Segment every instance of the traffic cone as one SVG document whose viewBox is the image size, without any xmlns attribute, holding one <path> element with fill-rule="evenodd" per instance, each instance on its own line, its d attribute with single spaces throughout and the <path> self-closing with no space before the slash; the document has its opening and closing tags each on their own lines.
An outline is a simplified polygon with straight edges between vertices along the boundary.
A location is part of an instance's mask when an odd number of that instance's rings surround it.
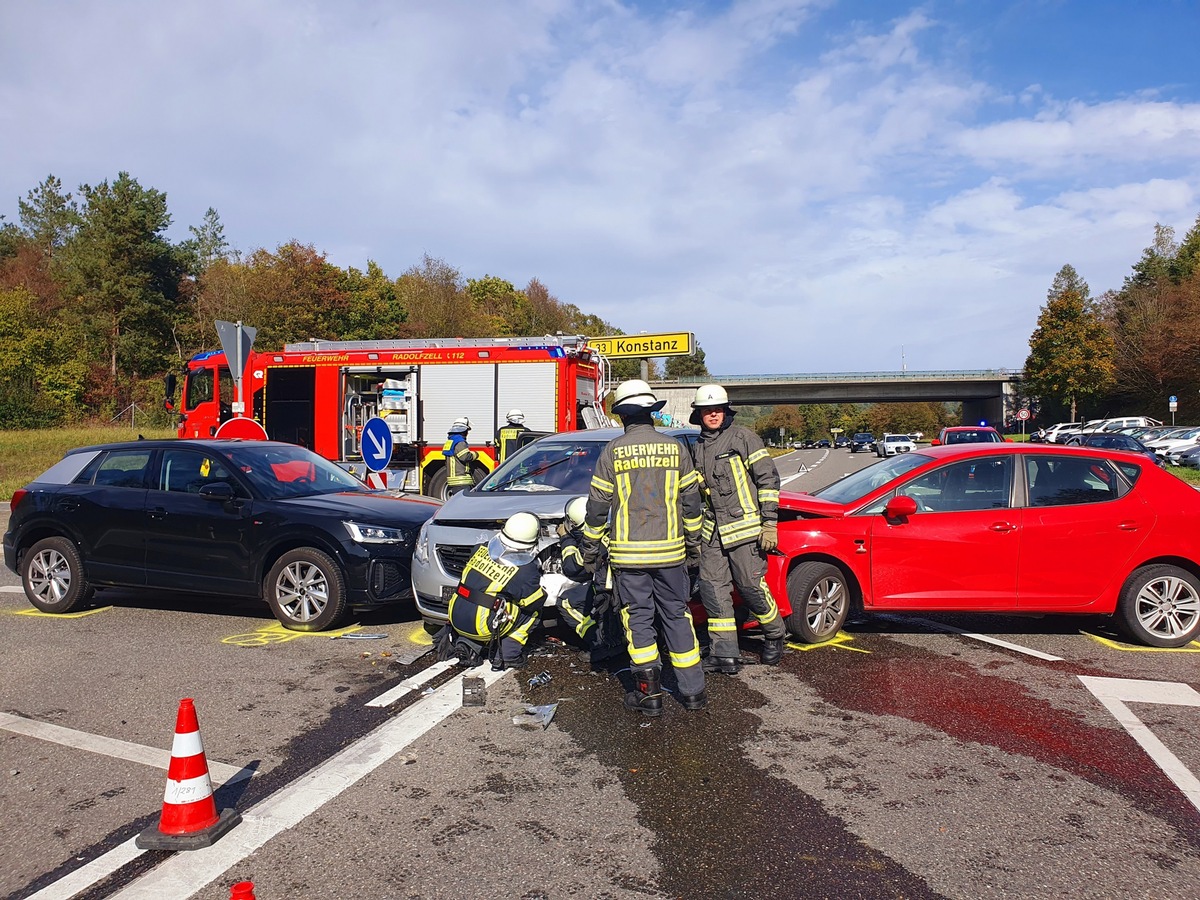
<svg viewBox="0 0 1200 900">
<path fill-rule="evenodd" d="M 148 828 L 137 836 L 135 843 L 140 849 L 197 849 L 209 846 L 242 820 L 237 810 L 227 809 L 217 813 L 207 762 L 203 748 L 193 700 L 186 697 L 180 702 L 167 777 L 167 782 L 159 825 Z"/>
<path fill-rule="evenodd" d="M 229 900 L 256 900 L 254 892 L 254 886 L 253 882 L 248 880 L 233 884 L 231 887 L 231 892 Z"/>
</svg>

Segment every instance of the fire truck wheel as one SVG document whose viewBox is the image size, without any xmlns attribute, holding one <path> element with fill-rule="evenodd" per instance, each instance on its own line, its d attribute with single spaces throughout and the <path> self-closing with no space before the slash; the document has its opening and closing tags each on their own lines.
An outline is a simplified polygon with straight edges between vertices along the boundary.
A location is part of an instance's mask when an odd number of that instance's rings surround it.
<svg viewBox="0 0 1200 900">
<path fill-rule="evenodd" d="M 297 548 L 282 555 L 269 572 L 265 585 L 265 595 L 275 616 L 288 629 L 304 632 L 320 631 L 334 625 L 345 613 L 347 604 L 344 578 L 340 568 L 330 556 L 315 548 Z"/>
<path fill-rule="evenodd" d="M 436 499 L 444 501 L 448 499 L 447 483 L 448 475 L 447 471 L 445 467 L 441 467 L 430 477 L 426 493 L 427 495 Z"/>
</svg>

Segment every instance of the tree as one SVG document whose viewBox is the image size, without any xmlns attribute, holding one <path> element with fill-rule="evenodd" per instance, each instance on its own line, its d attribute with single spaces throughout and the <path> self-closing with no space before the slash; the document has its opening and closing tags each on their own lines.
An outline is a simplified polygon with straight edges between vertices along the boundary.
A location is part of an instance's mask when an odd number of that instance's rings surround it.
<svg viewBox="0 0 1200 900">
<path fill-rule="evenodd" d="M 753 430 L 766 442 L 788 442 L 796 440 L 803 431 L 805 423 L 798 406 L 775 406 L 767 415 L 759 417 L 754 423 Z"/>
<path fill-rule="evenodd" d="M 201 272 L 205 270 L 218 260 L 227 258 L 229 251 L 229 245 L 224 235 L 224 227 L 216 210 L 209 206 L 200 226 L 189 226 L 189 230 L 193 236 L 184 246 L 193 254 Z"/>
<path fill-rule="evenodd" d="M 1077 413 L 1077 404 L 1080 399 L 1099 396 L 1113 384 L 1115 350 L 1112 338 L 1102 320 L 1096 304 L 1090 299 L 1088 286 L 1070 265 L 1064 265 L 1056 275 L 1038 319 L 1037 327 L 1030 339 L 1030 353 L 1024 365 L 1025 379 L 1032 393 L 1069 402 L 1073 421 Z"/>
<path fill-rule="evenodd" d="M 102 364 L 108 375 L 97 377 L 97 387 L 110 404 L 118 399 L 121 391 L 142 376 L 163 371 L 172 341 L 172 328 L 180 311 L 176 306 L 181 278 L 186 271 L 186 257 L 163 236 L 170 223 L 165 193 L 143 187 L 127 173 L 121 172 L 115 181 L 79 187 L 84 201 L 79 227 L 64 246 L 60 258 L 67 295 L 76 299 L 73 312 L 86 327 L 84 351 Z"/>
<path fill-rule="evenodd" d="M 666 357 L 665 370 L 665 378 L 670 379 L 682 380 L 707 378 L 711 377 L 706 364 L 704 351 L 697 342 L 695 355 Z"/>
<path fill-rule="evenodd" d="M 47 258 L 53 257 L 71 238 L 80 223 L 79 211 L 70 193 L 63 194 L 61 180 L 51 174 L 39 185 L 28 193 L 25 200 L 19 202 L 19 216 L 24 233 L 35 243 Z"/>
</svg>

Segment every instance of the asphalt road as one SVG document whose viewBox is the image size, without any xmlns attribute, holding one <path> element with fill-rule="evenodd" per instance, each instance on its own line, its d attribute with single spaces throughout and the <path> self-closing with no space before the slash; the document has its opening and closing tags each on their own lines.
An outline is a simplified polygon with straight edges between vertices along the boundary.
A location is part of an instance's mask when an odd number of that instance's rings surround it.
<svg viewBox="0 0 1200 900">
<path fill-rule="evenodd" d="M 251 878 L 257 898 L 496 897 L 1194 897 L 1200 873 L 1199 645 L 1170 652 L 1130 648 L 1100 621 L 1082 618 L 899 617 L 853 623 L 831 644 L 790 651 L 779 668 L 747 666 L 738 677 L 711 677 L 709 710 L 690 714 L 671 700 L 661 720 L 645 720 L 621 708 L 623 673 L 616 666 L 593 668 L 562 645 L 547 643 L 528 671 L 492 676 L 484 706 L 461 708 L 461 673 L 432 670 L 425 632 L 407 611 L 379 614 L 353 624 L 368 640 L 283 632 L 263 607 L 191 596 L 102 592 L 87 614 L 70 618 L 33 615 L 13 576 L 0 577 L 0 895 L 15 897 L 189 897 L 226 900 L 232 883 Z M 221 807 L 236 807 L 245 820 L 208 850 L 138 852 L 130 839 L 158 820 L 176 711 L 181 697 L 194 697 L 206 751 Z M 798 451 L 776 460 L 788 490 L 812 490 L 876 458 L 844 451 Z M 556 705 L 549 727 L 514 725 L 525 705 Z M 543 670 L 550 683 L 531 687 L 528 679 Z"/>
</svg>

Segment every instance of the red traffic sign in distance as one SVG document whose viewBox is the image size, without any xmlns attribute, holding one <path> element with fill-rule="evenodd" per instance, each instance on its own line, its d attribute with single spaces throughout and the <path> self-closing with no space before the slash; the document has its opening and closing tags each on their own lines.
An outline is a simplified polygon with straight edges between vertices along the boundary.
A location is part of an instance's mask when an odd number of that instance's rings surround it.
<svg viewBox="0 0 1200 900">
<path fill-rule="evenodd" d="M 1030 414 L 1029 409 L 1023 408 L 1017 411 L 1017 418 L 1022 421 L 1030 419 Z"/>
<path fill-rule="evenodd" d="M 252 440 L 267 440 L 268 436 L 261 424 L 252 418 L 239 416 L 229 419 L 218 428 L 215 437 L 222 438 Z"/>
</svg>

